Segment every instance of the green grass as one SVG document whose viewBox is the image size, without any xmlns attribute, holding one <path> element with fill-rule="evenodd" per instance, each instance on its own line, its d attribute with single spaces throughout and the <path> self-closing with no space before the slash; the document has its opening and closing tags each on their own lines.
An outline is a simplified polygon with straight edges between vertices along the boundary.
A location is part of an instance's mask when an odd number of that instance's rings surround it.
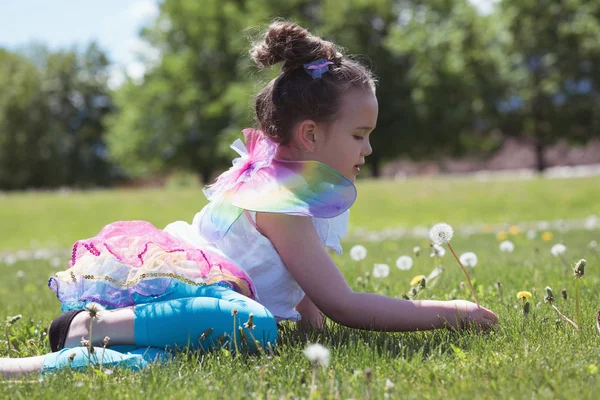
<svg viewBox="0 0 600 400">
<path fill-rule="evenodd" d="M 382 333 L 354 330 L 332 324 L 323 332 L 299 332 L 286 325 L 274 355 L 233 357 L 228 351 L 180 354 L 168 365 L 156 365 L 138 373 L 116 370 L 108 376 L 100 368 L 78 373 L 66 372 L 44 376 L 41 383 L 35 375 L 19 382 L 0 381 L 0 398 L 170 398 L 309 398 L 312 368 L 301 352 L 308 342 L 319 342 L 331 350 L 331 365 L 318 371 L 316 398 L 382 398 L 387 394 L 392 398 L 532 398 L 537 399 L 578 398 L 595 399 L 600 390 L 600 335 L 595 326 L 594 315 L 600 308 L 600 254 L 586 247 L 591 240 L 600 241 L 600 231 L 575 230 L 555 233 L 554 241 L 528 240 L 523 233 L 510 237 L 517 247 L 513 253 L 500 253 L 494 234 L 457 235 L 452 244 L 457 252 L 476 251 L 480 263 L 471 271 L 480 302 L 500 315 L 499 329 L 488 333 L 453 332 L 446 330 L 406 333 Z M 600 213 L 598 178 L 576 180 L 496 182 L 481 183 L 465 180 L 423 180 L 404 183 L 360 182 L 360 198 L 352 212 L 352 226 L 378 230 L 388 226 L 424 225 L 442 220 L 455 224 L 514 222 L 542 219 L 581 218 Z M 0 212 L 4 223 L 0 243 L 0 250 L 28 248 L 32 237 L 44 245 L 68 246 L 77 239 L 94 235 L 104 223 L 117 219 L 148 219 L 160 227 L 175 219 L 189 219 L 202 206 L 201 193 L 191 190 L 171 192 L 147 191 L 103 191 L 63 196 L 51 193 L 10 195 L 0 198 Z M 18 350 L 11 357 L 37 355 L 50 350 L 42 331 L 59 312 L 58 302 L 46 285 L 48 276 L 56 271 L 47 260 L 19 261 L 13 265 L 0 264 L 0 318 L 20 314 L 24 317 L 10 329 L 10 339 Z M 422 239 L 408 238 L 400 240 L 365 243 L 369 256 L 358 264 L 345 255 L 333 257 L 354 290 L 401 297 L 409 288 L 408 282 L 416 274 L 428 274 L 434 266 L 433 259 L 422 253 L 411 271 L 400 271 L 393 266 L 398 255 L 411 254 L 414 245 L 428 246 Z M 545 286 L 553 286 L 558 308 L 570 318 L 574 315 L 574 280 L 560 259 L 552 256 L 549 249 L 557 240 L 566 243 L 568 263 L 585 257 L 589 263 L 581 283 L 582 329 L 578 333 L 563 323 L 555 324 L 557 315 L 543 300 Z M 471 299 L 468 290 L 460 289 L 463 274 L 449 252 L 442 260 L 445 270 L 436 286 L 423 292 L 420 297 L 442 299 L 458 298 Z M 531 314 L 524 320 L 516 292 L 524 289 L 534 293 Z M 386 279 L 366 278 L 374 263 L 389 263 L 393 270 Z M 6 345 L 0 341 L 0 357 L 9 356 Z M 560 288 L 568 289 L 568 300 L 560 298 Z M 387 378 L 396 386 L 386 391 L 385 384 Z M 370 381 L 364 376 L 366 368 L 372 371 Z M 345 241 L 345 250 L 358 242 Z"/>
<path fill-rule="evenodd" d="M 600 177 L 580 179 L 504 181 L 478 182 L 468 179 L 420 179 L 399 183 L 392 181 L 358 181 L 359 196 L 351 211 L 350 229 L 361 228 L 379 230 L 389 227 L 409 227 L 432 224 L 443 220 L 451 224 L 495 223 L 553 219 L 583 218 L 591 214 L 600 214 L 600 184 Z M 141 190 L 103 190 L 83 192 L 30 192 L 6 195 L 0 194 L 0 220 L 5 228 L 0 231 L 0 250 L 17 250 L 30 247 L 32 242 L 45 247 L 69 248 L 76 240 L 93 236 L 106 224 L 118 220 L 142 219 L 151 222 L 160 228 L 175 220 L 191 221 L 194 214 L 207 203 L 200 189 L 171 190 L 145 189 Z"/>
</svg>

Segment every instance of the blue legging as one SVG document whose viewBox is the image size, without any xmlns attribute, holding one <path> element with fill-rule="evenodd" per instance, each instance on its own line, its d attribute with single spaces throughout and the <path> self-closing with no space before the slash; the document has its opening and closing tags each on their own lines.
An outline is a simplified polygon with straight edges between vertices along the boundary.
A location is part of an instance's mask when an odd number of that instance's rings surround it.
<svg viewBox="0 0 600 400">
<path fill-rule="evenodd" d="M 105 349 L 96 347 L 91 357 L 87 349 L 82 347 L 72 348 L 49 354 L 44 358 L 42 373 L 62 368 L 79 368 L 99 363 L 108 368 L 119 366 L 141 369 L 154 360 L 167 360 L 169 354 L 165 349 L 177 350 L 186 347 L 191 349 L 210 350 L 223 346 L 234 349 L 234 336 L 239 349 L 256 350 L 254 339 L 264 348 L 275 344 L 277 339 L 277 327 L 274 317 L 264 306 L 228 288 L 216 285 L 194 289 L 193 297 L 180 297 L 185 288 L 174 285 L 167 293 L 151 303 L 139 304 L 134 307 L 134 335 L 135 345 L 115 346 Z M 253 317 L 254 328 L 250 330 L 247 324 L 251 313 Z"/>
</svg>

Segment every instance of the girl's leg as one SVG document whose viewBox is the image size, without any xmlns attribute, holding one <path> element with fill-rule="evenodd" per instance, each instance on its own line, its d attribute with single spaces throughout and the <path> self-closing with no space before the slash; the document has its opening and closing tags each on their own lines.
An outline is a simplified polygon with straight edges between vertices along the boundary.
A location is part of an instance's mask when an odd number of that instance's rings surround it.
<svg viewBox="0 0 600 400">
<path fill-rule="evenodd" d="M 273 346 L 277 338 L 277 328 L 274 318 L 264 306 L 230 289 L 216 285 L 203 287 L 200 297 L 177 298 L 139 305 L 131 307 L 101 312 L 99 320 L 93 320 L 93 345 L 100 346 L 105 336 L 110 337 L 109 346 L 124 344 L 134 344 L 138 346 L 151 346 L 161 348 L 169 346 L 200 348 L 209 349 L 217 346 L 219 338 L 226 334 L 233 338 L 233 310 L 237 311 L 235 318 L 237 328 L 242 327 L 245 336 L 251 341 L 252 336 L 264 346 L 269 342 Z M 90 318 L 88 312 L 82 312 L 73 319 L 64 347 L 79 347 L 82 336 L 88 340 Z M 249 314 L 253 314 L 254 329 L 249 330 L 244 324 L 249 321 Z M 235 334 L 239 342 L 239 329 Z"/>
<path fill-rule="evenodd" d="M 43 356 L 43 364 L 40 370 L 44 373 L 66 368 L 78 369 L 93 366 L 91 367 L 113 368 L 122 367 L 137 370 L 145 368 L 148 364 L 154 361 L 168 359 L 168 353 L 160 349 L 148 347 L 139 347 L 126 345 L 124 346 L 117 346 L 110 348 L 95 347 L 92 354 L 89 353 L 89 349 L 85 347 L 67 348 L 60 351 Z"/>
<path fill-rule="evenodd" d="M 210 297 L 197 297 L 176 299 L 162 302 L 143 304 L 135 307 L 134 333 L 136 346 L 171 347 L 189 347 L 193 349 L 211 350 L 226 342 L 232 343 L 235 336 L 238 346 L 255 350 L 254 339 L 264 348 L 275 344 L 277 337 L 277 327 L 274 317 L 264 306 L 232 290 L 219 286 L 213 286 Z M 247 343 L 248 347 L 243 346 Z"/>
<path fill-rule="evenodd" d="M 45 356 L 35 356 L 37 357 L 15 358 L 0 358 L 0 378 L 5 377 L 11 377 L 29 373 L 38 372 L 41 370 L 44 360 Z"/>
</svg>

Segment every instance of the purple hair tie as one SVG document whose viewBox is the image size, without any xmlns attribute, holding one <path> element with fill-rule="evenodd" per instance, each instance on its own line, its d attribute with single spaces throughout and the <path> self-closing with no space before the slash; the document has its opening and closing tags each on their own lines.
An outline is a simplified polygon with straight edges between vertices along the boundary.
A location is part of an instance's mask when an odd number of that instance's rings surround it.
<svg viewBox="0 0 600 400">
<path fill-rule="evenodd" d="M 306 64 L 304 64 L 304 68 L 307 73 L 310 74 L 313 79 L 321 78 L 323 73 L 329 71 L 329 65 L 331 65 L 334 63 L 323 58 L 316 61 Z"/>
</svg>

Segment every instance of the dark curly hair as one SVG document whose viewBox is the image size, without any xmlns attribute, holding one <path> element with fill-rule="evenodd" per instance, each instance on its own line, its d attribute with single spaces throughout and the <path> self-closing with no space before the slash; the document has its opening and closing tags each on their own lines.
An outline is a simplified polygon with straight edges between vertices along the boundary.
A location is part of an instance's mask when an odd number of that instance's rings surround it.
<svg viewBox="0 0 600 400">
<path fill-rule="evenodd" d="M 259 92 L 255 100 L 255 117 L 258 127 L 274 142 L 285 145 L 290 143 L 292 128 L 300 121 L 307 119 L 328 124 L 334 120 L 339 110 L 342 94 L 350 89 L 359 88 L 374 89 L 376 82 L 371 72 L 364 66 L 357 62 L 344 57 L 335 44 L 312 35 L 304 28 L 294 23 L 286 22 L 275 22 L 270 25 L 261 42 L 254 45 L 250 52 L 253 59 L 259 67 L 268 67 L 283 61 L 281 73 Z M 303 65 L 324 58 L 334 63 L 329 66 L 329 71 L 323 74 L 321 78 L 314 79 L 304 70 Z"/>
</svg>

